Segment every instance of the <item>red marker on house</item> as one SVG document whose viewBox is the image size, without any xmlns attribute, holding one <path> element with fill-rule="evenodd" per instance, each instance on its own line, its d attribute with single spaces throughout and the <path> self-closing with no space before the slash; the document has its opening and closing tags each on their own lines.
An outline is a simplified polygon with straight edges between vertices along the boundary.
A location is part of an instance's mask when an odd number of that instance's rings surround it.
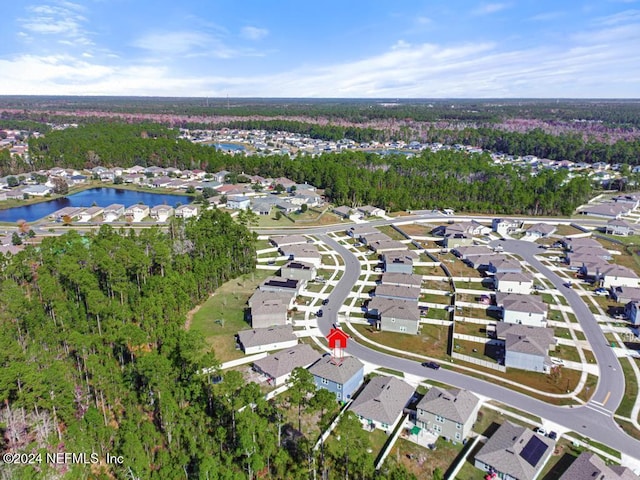
<svg viewBox="0 0 640 480">
<path fill-rule="evenodd" d="M 326 338 L 327 338 L 330 348 L 332 352 L 332 359 L 336 364 L 340 364 L 344 357 L 344 349 L 346 348 L 349 337 L 345 332 L 338 328 L 332 328 Z"/>
</svg>

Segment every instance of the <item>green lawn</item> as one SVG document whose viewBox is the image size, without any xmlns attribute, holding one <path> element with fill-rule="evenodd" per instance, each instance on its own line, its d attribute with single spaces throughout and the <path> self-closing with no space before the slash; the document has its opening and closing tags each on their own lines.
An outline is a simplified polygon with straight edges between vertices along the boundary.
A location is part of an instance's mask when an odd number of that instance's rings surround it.
<svg viewBox="0 0 640 480">
<path fill-rule="evenodd" d="M 434 325 L 422 325 L 420 335 L 413 335 L 398 333 L 377 331 L 372 327 L 364 325 L 352 324 L 351 327 L 355 329 L 366 337 L 379 344 L 409 352 L 441 359 L 447 358 L 448 328 Z"/>
<path fill-rule="evenodd" d="M 626 417 L 630 417 L 638 392 L 638 379 L 630 365 L 631 359 L 620 358 L 620 362 L 625 376 L 625 393 L 616 414 Z"/>
<path fill-rule="evenodd" d="M 245 321 L 246 302 L 260 283 L 274 272 L 263 270 L 256 270 L 256 271 L 225 283 L 206 301 L 200 307 L 198 311 L 194 314 L 190 328 L 203 334 L 208 344 L 213 347 L 218 360 L 225 361 L 241 357 L 243 352 L 235 350 L 235 342 L 234 335 L 241 330 L 250 328 L 250 324 Z"/>
<path fill-rule="evenodd" d="M 577 348 L 565 345 L 556 345 L 555 351 L 551 352 L 551 355 L 566 360 L 571 361 L 580 362 L 580 357 Z"/>
<path fill-rule="evenodd" d="M 387 235 L 394 240 L 402 241 L 407 239 L 404 235 L 399 232 L 394 228 L 390 225 L 384 225 L 376 227 L 378 230 Z"/>
</svg>

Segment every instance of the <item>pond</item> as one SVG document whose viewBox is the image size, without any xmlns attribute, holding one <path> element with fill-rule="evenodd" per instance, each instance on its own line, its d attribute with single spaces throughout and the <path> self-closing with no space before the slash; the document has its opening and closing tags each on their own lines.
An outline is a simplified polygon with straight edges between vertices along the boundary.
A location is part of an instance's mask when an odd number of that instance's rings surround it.
<svg viewBox="0 0 640 480">
<path fill-rule="evenodd" d="M 54 199 L 41 203 L 16 207 L 0 211 L 0 222 L 15 222 L 22 219 L 31 222 L 47 216 L 56 211 L 65 207 L 89 207 L 93 205 L 104 207 L 115 203 L 122 204 L 126 207 L 136 204 L 142 203 L 150 207 L 163 204 L 170 205 L 174 207 L 178 204 L 189 204 L 193 198 L 185 195 L 174 195 L 110 188 L 93 188 L 61 198 Z"/>
</svg>

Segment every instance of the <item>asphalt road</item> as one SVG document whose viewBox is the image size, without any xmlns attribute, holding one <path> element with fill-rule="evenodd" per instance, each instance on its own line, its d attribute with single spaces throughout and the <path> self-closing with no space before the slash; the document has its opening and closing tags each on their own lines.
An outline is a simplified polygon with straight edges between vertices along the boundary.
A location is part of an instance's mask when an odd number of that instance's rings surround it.
<svg viewBox="0 0 640 480">
<path fill-rule="evenodd" d="M 395 370 L 445 383 L 474 392 L 480 395 L 535 415 L 604 444 L 634 458 L 640 457 L 640 442 L 625 434 L 612 417 L 622 397 L 624 386 L 624 379 L 618 362 L 610 347 L 606 349 L 606 342 L 591 313 L 574 291 L 563 291 L 574 308 L 589 341 L 594 343 L 593 352 L 600 366 L 604 366 L 597 389 L 590 403 L 580 407 L 558 407 L 497 385 L 444 368 L 437 370 L 428 369 L 417 362 L 376 351 L 350 339 L 346 352 L 367 362 Z M 323 309 L 324 316 L 318 319 L 318 328 L 325 336 L 337 321 L 337 313 L 360 275 L 360 263 L 352 252 L 325 235 L 320 235 L 321 239 L 343 257 L 345 264 L 345 273 L 329 296 L 329 302 Z M 518 241 L 501 242 L 506 250 L 520 255 L 547 276 L 554 285 L 558 284 L 562 288 L 562 280 L 533 257 L 538 247 Z M 606 409 L 593 402 L 605 403 Z"/>
<path fill-rule="evenodd" d="M 541 253 L 536 243 L 514 240 L 492 242 L 496 245 L 502 245 L 505 251 L 518 255 L 524 259 L 538 271 L 544 275 L 565 297 L 569 303 L 579 322 L 597 360 L 600 371 L 599 381 L 590 402 L 597 402 L 613 414 L 623 399 L 625 382 L 624 375 L 619 361 L 592 313 L 585 303 L 574 290 L 565 286 L 566 281 L 536 259 L 535 255 Z"/>
</svg>

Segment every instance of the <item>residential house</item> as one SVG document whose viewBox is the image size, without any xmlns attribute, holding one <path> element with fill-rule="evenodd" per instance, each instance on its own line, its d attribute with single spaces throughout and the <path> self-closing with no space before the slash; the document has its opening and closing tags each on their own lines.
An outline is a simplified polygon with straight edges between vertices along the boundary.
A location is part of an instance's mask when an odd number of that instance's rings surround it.
<svg viewBox="0 0 640 480">
<path fill-rule="evenodd" d="M 251 324 L 252 328 L 264 328 L 276 325 L 285 325 L 288 321 L 288 310 L 292 308 L 295 297 L 295 292 L 278 292 L 264 291 L 257 289 L 248 301 Z"/>
<path fill-rule="evenodd" d="M 79 212 L 79 217 L 78 222 L 88 222 L 90 221 L 99 215 L 103 214 L 104 210 L 102 207 L 95 206 L 84 209 L 80 214 Z"/>
<path fill-rule="evenodd" d="M 274 187 L 278 185 L 282 185 L 284 187 L 285 191 L 290 193 L 292 191 L 292 187 L 296 186 L 295 182 L 285 177 L 278 177 L 273 180 L 273 183 Z"/>
<path fill-rule="evenodd" d="M 246 210 L 250 208 L 250 198 L 246 196 L 229 196 L 227 199 L 227 205 L 226 203 L 227 208 L 235 210 Z"/>
<path fill-rule="evenodd" d="M 419 330 L 420 317 L 420 313 L 417 300 L 394 300 L 387 298 L 379 297 L 375 297 L 368 302 L 367 309 L 367 313 L 377 319 L 376 325 L 379 330 L 384 331 L 412 334 L 417 334 Z"/>
<path fill-rule="evenodd" d="M 267 292 L 290 292 L 296 294 L 298 294 L 302 286 L 305 282 L 297 279 L 289 278 L 284 278 L 275 276 L 271 276 L 266 279 L 258 288 L 262 291 Z"/>
<path fill-rule="evenodd" d="M 417 274 L 411 274 L 399 273 L 387 272 L 382 274 L 381 279 L 381 285 L 389 285 L 403 287 L 411 287 L 420 289 L 422 282 L 422 276 Z"/>
<path fill-rule="evenodd" d="M 386 215 L 386 211 L 384 209 L 376 207 L 370 205 L 366 205 L 357 208 L 357 211 L 361 214 L 366 217 L 373 216 L 383 217 Z"/>
<path fill-rule="evenodd" d="M 385 272 L 402 273 L 409 274 L 413 273 L 413 262 L 420 257 L 412 250 L 406 250 L 404 251 L 393 251 L 385 252 L 382 256 L 383 263 Z"/>
<path fill-rule="evenodd" d="M 217 182 L 222 183 L 220 184 L 224 183 L 226 178 L 231 172 L 224 170 L 219 171 L 219 172 L 212 174 L 212 179 Z"/>
<path fill-rule="evenodd" d="M 474 460 L 476 468 L 496 474 L 498 478 L 506 480 L 535 480 L 554 451 L 554 441 L 527 428 L 512 423 L 505 420 L 502 425 L 497 429 L 475 456 Z"/>
<path fill-rule="evenodd" d="M 405 382 L 394 377 L 379 376 L 372 378 L 369 382 L 350 405 L 349 409 L 356 414 L 365 427 L 370 429 L 379 428 L 388 433 L 392 432 L 402 416 L 404 409 L 411 399 L 414 393 L 414 388 Z"/>
<path fill-rule="evenodd" d="M 512 259 L 507 258 L 505 259 L 495 259 L 491 260 L 487 269 L 487 272 L 491 274 L 508 273 L 520 273 L 522 270 L 521 264 L 517 261 Z"/>
<path fill-rule="evenodd" d="M 627 318 L 633 326 L 640 326 L 640 315 L 638 315 L 639 312 L 640 300 L 634 300 L 627 303 L 624 308 L 624 312 Z"/>
<path fill-rule="evenodd" d="M 383 233 L 378 230 L 374 230 L 369 233 L 361 233 L 358 238 L 360 241 L 366 245 L 370 245 L 375 242 L 392 241 L 391 237 Z"/>
<path fill-rule="evenodd" d="M 281 268 L 281 272 L 280 275 L 284 278 L 295 279 L 303 281 L 309 281 L 315 278 L 317 274 L 317 268 L 312 264 L 293 260 L 289 262 Z"/>
<path fill-rule="evenodd" d="M 107 223 L 116 221 L 120 219 L 124 215 L 125 209 L 124 205 L 118 204 L 113 204 L 104 208 L 103 213 L 103 222 Z"/>
<path fill-rule="evenodd" d="M 381 298 L 386 298 L 394 300 L 409 300 L 418 301 L 421 291 L 419 287 L 407 286 L 402 286 L 382 283 L 375 288 L 375 296 Z"/>
<path fill-rule="evenodd" d="M 147 205 L 136 204 L 129 207 L 125 210 L 125 216 L 129 221 L 136 222 L 140 222 L 149 215 L 150 210 Z"/>
<path fill-rule="evenodd" d="M 308 370 L 313 376 L 317 388 L 324 388 L 335 394 L 337 401 L 348 401 L 363 382 L 364 376 L 364 365 L 360 360 L 355 357 L 349 356 L 344 357 L 338 363 L 330 354 L 325 354 L 322 358 L 312 365 Z"/>
<path fill-rule="evenodd" d="M 548 372 L 551 366 L 550 359 L 548 355 L 549 351 L 555 349 L 556 342 L 552 328 L 537 327 L 525 325 L 498 322 L 496 325 L 496 337 L 504 343 L 504 349 L 505 353 L 504 362 L 504 366 L 510 368 L 516 368 L 530 371 L 541 372 Z"/>
<path fill-rule="evenodd" d="M 82 207 L 65 207 L 58 210 L 49 215 L 49 218 L 55 221 L 62 221 L 64 217 L 68 217 L 68 218 L 73 220 L 77 220 L 81 219 L 81 215 L 85 212 L 86 209 Z"/>
<path fill-rule="evenodd" d="M 345 219 L 349 219 L 352 213 L 352 208 L 345 206 L 340 206 L 333 209 L 333 213 Z"/>
<path fill-rule="evenodd" d="M 634 474 L 632 470 L 626 467 L 617 465 L 608 465 L 598 456 L 593 452 L 583 451 L 571 464 L 562 475 L 559 480 L 639 480 L 640 477 Z"/>
<path fill-rule="evenodd" d="M 624 204 L 606 203 L 601 203 L 603 204 L 590 205 L 578 211 L 579 214 L 585 215 L 589 215 L 603 218 L 618 219 L 622 216 L 630 213 L 633 209 L 628 205 Z"/>
<path fill-rule="evenodd" d="M 480 399 L 472 393 L 466 390 L 452 388 L 448 390 L 438 387 L 432 387 L 420 401 L 417 405 L 416 418 L 416 425 L 451 441 L 462 441 L 468 437 L 476 420 L 481 403 Z"/>
<path fill-rule="evenodd" d="M 311 264 L 318 268 L 321 266 L 321 255 L 316 246 L 312 244 L 295 244 L 284 246 L 278 249 L 282 255 L 290 259 Z"/>
<path fill-rule="evenodd" d="M 307 243 L 308 238 L 301 235 L 297 235 L 293 235 L 279 236 L 275 236 L 269 237 L 269 242 L 274 246 L 279 248 L 285 246 L 297 244 L 303 244 Z"/>
<path fill-rule="evenodd" d="M 273 385 L 278 386 L 283 385 L 289 378 L 293 370 L 299 367 L 306 368 L 314 363 L 320 358 L 320 354 L 307 344 L 300 344 L 293 347 L 271 354 L 266 357 L 255 361 L 253 365 L 254 370 L 268 377 L 268 382 Z"/>
<path fill-rule="evenodd" d="M 529 274 L 520 272 L 517 273 L 509 272 L 499 273 L 494 276 L 495 287 L 497 292 L 524 294 L 530 294 L 532 290 L 534 281 L 533 277 Z"/>
<path fill-rule="evenodd" d="M 550 236 L 557 231 L 557 226 L 545 223 L 537 223 L 528 228 L 525 233 L 525 240 L 536 240 L 541 238 L 545 238 Z"/>
<path fill-rule="evenodd" d="M 363 224 L 358 224 L 350 226 L 346 228 L 345 233 L 355 239 L 360 240 L 368 235 L 379 233 L 382 233 L 369 223 L 365 223 Z"/>
<path fill-rule="evenodd" d="M 612 198 L 612 201 L 616 203 L 629 205 L 633 209 L 631 210 L 636 210 L 640 205 L 640 195 L 619 195 Z"/>
<path fill-rule="evenodd" d="M 155 187 L 156 188 L 166 188 L 172 183 L 174 179 L 170 177 L 166 176 L 161 176 L 163 177 L 158 177 L 153 179 L 151 182 L 151 186 Z"/>
<path fill-rule="evenodd" d="M 492 230 L 502 236 L 509 235 L 521 229 L 523 224 L 522 220 L 510 219 L 498 218 L 492 220 Z"/>
<path fill-rule="evenodd" d="M 258 201 L 256 200 L 251 206 L 251 208 L 252 212 L 258 215 L 263 216 L 269 216 L 273 205 L 269 203 Z"/>
<path fill-rule="evenodd" d="M 634 234 L 634 228 L 627 222 L 623 220 L 618 219 L 614 219 L 607 222 L 605 229 L 605 233 L 613 235 L 622 236 L 626 236 Z"/>
<path fill-rule="evenodd" d="M 182 218 L 184 219 L 196 217 L 198 216 L 200 209 L 200 205 L 190 204 L 185 205 L 181 205 L 175 208 L 174 212 L 174 216 L 178 218 Z"/>
<path fill-rule="evenodd" d="M 640 288 L 634 287 L 628 287 L 621 286 L 611 289 L 611 298 L 617 302 L 625 304 L 632 301 L 640 301 Z"/>
<path fill-rule="evenodd" d="M 298 337 L 294 336 L 292 325 L 278 325 L 265 328 L 255 328 L 238 332 L 237 336 L 238 342 L 244 353 L 248 355 L 293 347 L 298 344 Z"/>
<path fill-rule="evenodd" d="M 157 222 L 167 222 L 168 218 L 174 215 L 174 208 L 168 205 L 158 205 L 151 208 L 149 214 L 151 218 Z"/>
<path fill-rule="evenodd" d="M 453 248 L 450 252 L 463 260 L 468 260 L 473 257 L 490 255 L 493 253 L 491 249 L 486 246 L 482 245 L 472 245 L 468 246 L 461 246 Z"/>
<path fill-rule="evenodd" d="M 546 318 L 548 309 L 548 305 L 542 301 L 539 297 L 534 295 L 504 294 L 500 293 L 496 295 L 496 302 L 498 306 L 502 308 L 503 316 L 503 321 L 507 323 L 520 324 L 541 327 L 546 326 Z"/>
<path fill-rule="evenodd" d="M 566 237 L 560 240 L 560 241 L 565 247 L 568 251 L 573 251 L 580 247 L 597 247 L 602 248 L 602 245 L 595 239 L 591 237 Z"/>
<path fill-rule="evenodd" d="M 52 193 L 53 189 L 45 185 L 31 185 L 26 187 L 22 188 L 22 193 L 31 196 L 36 196 L 43 197 Z"/>
<path fill-rule="evenodd" d="M 601 269 L 598 275 L 600 283 L 603 288 L 609 288 L 621 286 L 632 287 L 639 287 L 639 276 L 630 268 L 619 265 L 613 264 Z"/>
<path fill-rule="evenodd" d="M 377 240 L 373 242 L 368 244 L 369 248 L 375 252 L 381 254 L 386 252 L 397 251 L 408 250 L 407 245 L 401 242 L 394 240 L 388 239 L 390 240 Z"/>
</svg>

